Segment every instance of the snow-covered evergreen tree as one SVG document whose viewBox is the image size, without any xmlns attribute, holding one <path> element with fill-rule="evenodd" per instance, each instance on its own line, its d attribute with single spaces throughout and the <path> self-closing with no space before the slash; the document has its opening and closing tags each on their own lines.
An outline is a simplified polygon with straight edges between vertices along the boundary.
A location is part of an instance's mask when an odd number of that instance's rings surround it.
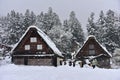
<svg viewBox="0 0 120 80">
<path fill-rule="evenodd" d="M 4 32 L 4 28 L 2 24 L 3 24 L 3 19 L 4 18 L 0 17 L 0 35 L 1 33 L 0 38 L 0 44 L 2 41 L 3 34 Z"/>
<path fill-rule="evenodd" d="M 118 48 L 116 48 L 113 54 L 112 61 L 112 68 L 120 68 L 120 49 Z"/>
<path fill-rule="evenodd" d="M 35 25 L 39 27 L 42 31 L 45 31 L 43 26 L 44 24 L 44 20 L 43 22 L 44 18 L 44 13 L 42 11 L 36 18 L 36 20 Z"/>
<path fill-rule="evenodd" d="M 71 26 L 71 30 L 73 35 L 73 39 L 74 39 L 76 43 L 80 43 L 80 45 L 82 45 L 84 41 L 84 35 L 82 27 L 81 29 L 81 24 L 80 23 L 76 17 L 75 12 L 72 11 L 70 14 L 69 23 L 70 28 Z"/>
<path fill-rule="evenodd" d="M 61 44 L 62 36 L 66 35 L 64 33 L 66 32 L 64 31 L 62 26 L 58 25 L 59 26 L 53 26 L 51 30 L 50 29 L 48 33 L 50 37 L 61 51 L 62 51 L 63 48 L 67 49 L 65 48 L 66 47 L 61 45 L 62 43 Z"/>
<path fill-rule="evenodd" d="M 120 49 L 120 13 L 118 16 L 118 13 L 115 20 L 115 24 L 117 32 L 118 38 L 119 38 L 117 43 Z"/>
<path fill-rule="evenodd" d="M 78 19 L 76 18 L 75 12 L 73 11 L 70 13 L 69 19 L 64 21 L 63 26 L 64 26 L 64 29 L 66 33 L 72 34 L 72 37 L 69 40 L 68 42 L 69 42 L 69 52 L 74 52 L 74 51 L 77 51 L 79 47 L 81 47 L 81 45 L 83 44 L 84 41 L 84 33 L 83 33 L 83 30 L 82 30 L 80 22 L 78 21 Z M 65 38 L 63 38 L 63 41 L 66 41 L 64 40 L 66 38 L 67 41 L 67 36 Z M 78 46 L 80 46 L 78 47 Z M 69 37 L 69 36 L 68 37 Z"/>
<path fill-rule="evenodd" d="M 108 52 L 109 50 L 112 54 L 113 52 L 114 51 L 117 46 L 118 48 L 118 44 L 116 43 L 119 43 L 118 39 L 119 41 L 119 37 L 117 31 L 117 27 L 115 25 L 115 13 L 113 11 L 109 10 L 106 15 L 105 22 L 106 22 L 105 25 L 106 28 L 105 33 L 103 39 L 104 37 L 104 43 L 106 47 L 108 50 Z"/>
<path fill-rule="evenodd" d="M 57 26 L 60 25 L 61 27 L 61 23 L 58 15 L 54 12 L 53 11 L 51 7 L 49 7 L 48 12 L 43 14 L 43 12 L 38 16 L 36 24 L 37 23 L 39 23 L 35 25 L 40 25 L 40 29 L 41 27 L 45 33 L 48 33 L 49 31 L 49 29 L 50 31 L 53 26 Z"/>
<path fill-rule="evenodd" d="M 8 33 L 8 31 L 9 33 L 8 28 L 10 24 L 9 17 L 11 15 L 8 14 L 7 16 L 3 17 L 0 18 L 0 24 L 1 28 L 0 33 L 1 31 L 0 35 L 1 33 L 0 38 L 1 36 L 0 40 L 1 38 L 1 43 L 6 44 L 7 44 L 9 40 Z"/>
<path fill-rule="evenodd" d="M 87 29 L 88 35 L 94 35 L 96 37 L 97 30 L 96 23 L 94 21 L 94 17 L 95 13 L 94 15 L 93 11 L 88 19 Z"/>
<path fill-rule="evenodd" d="M 7 15 L 7 19 L 6 24 L 7 22 L 6 28 L 7 26 L 6 32 L 7 30 L 7 35 L 8 39 L 5 39 L 8 41 L 5 41 L 2 43 L 7 42 L 5 43 L 12 45 L 10 44 L 14 44 L 17 43 L 19 39 L 25 31 L 27 28 L 28 27 L 33 24 L 34 24 L 36 20 L 36 16 L 32 11 L 31 14 L 29 10 L 26 10 L 25 15 L 25 16 L 21 13 L 15 12 L 14 10 L 12 11 L 11 12 L 11 13 Z"/>
<path fill-rule="evenodd" d="M 33 11 L 30 12 L 28 8 L 25 13 L 24 20 L 24 25 L 26 28 L 34 24 L 35 24 L 36 18 L 36 16 Z"/>
<path fill-rule="evenodd" d="M 104 45 L 104 38 L 103 37 L 107 28 L 106 28 L 105 24 L 106 25 L 104 12 L 102 10 L 99 15 L 99 17 L 96 23 L 96 29 L 97 27 L 96 31 L 96 35 L 95 33 L 97 39 L 100 43 Z"/>
<path fill-rule="evenodd" d="M 12 12 L 11 10 L 10 16 L 8 18 L 10 23 L 7 30 L 8 30 L 8 38 L 9 36 L 8 44 L 13 44 L 17 42 L 18 40 L 16 32 L 18 27 L 17 25 L 18 23 L 18 16 L 14 10 Z"/>
<path fill-rule="evenodd" d="M 9 45 L 14 44 L 17 42 L 18 42 L 19 38 L 21 37 L 23 33 L 22 33 L 24 30 L 23 26 L 24 27 L 23 23 L 24 25 L 24 20 L 23 15 L 15 12 L 16 11 L 11 11 L 10 16 L 9 13 L 7 17 L 8 19 L 8 26 L 6 30 L 8 35 L 6 36 L 10 39 L 7 39 L 7 44 L 11 44 Z"/>
</svg>

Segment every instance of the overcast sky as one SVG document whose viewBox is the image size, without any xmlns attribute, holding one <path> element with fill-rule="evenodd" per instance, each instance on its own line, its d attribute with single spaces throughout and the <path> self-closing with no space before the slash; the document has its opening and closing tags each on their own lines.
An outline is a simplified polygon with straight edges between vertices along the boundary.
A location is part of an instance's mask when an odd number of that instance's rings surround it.
<svg viewBox="0 0 120 80">
<path fill-rule="evenodd" d="M 54 12 L 55 11 L 58 14 L 61 20 L 64 20 L 68 18 L 71 11 L 75 11 L 77 17 L 83 26 L 85 26 L 88 18 L 91 12 L 95 12 L 97 17 L 98 15 L 98 13 L 102 10 L 106 11 L 110 9 L 115 11 L 116 12 L 120 12 L 120 0 L 0 0 L 0 16 L 6 15 L 6 14 L 12 10 L 14 10 L 18 12 L 24 13 L 26 9 L 29 9 L 33 11 L 37 14 L 39 14 L 41 11 L 46 12 L 48 9 L 48 7 L 52 7 Z"/>
</svg>

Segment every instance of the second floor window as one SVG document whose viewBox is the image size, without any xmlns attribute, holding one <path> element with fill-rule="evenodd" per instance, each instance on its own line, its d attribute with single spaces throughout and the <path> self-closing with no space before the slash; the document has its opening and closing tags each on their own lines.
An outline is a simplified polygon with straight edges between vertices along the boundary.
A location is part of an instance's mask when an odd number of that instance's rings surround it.
<svg viewBox="0 0 120 80">
<path fill-rule="evenodd" d="M 37 45 L 37 50 L 42 50 L 42 45 Z"/>
<path fill-rule="evenodd" d="M 37 38 L 35 37 L 31 37 L 30 40 L 30 42 L 37 42 Z"/>
<path fill-rule="evenodd" d="M 89 44 L 89 55 L 95 55 L 95 49 L 94 44 Z"/>
<path fill-rule="evenodd" d="M 89 44 L 89 49 L 94 49 L 94 45 L 93 44 Z"/>
<path fill-rule="evenodd" d="M 95 50 L 89 50 L 89 55 L 95 55 Z"/>
<path fill-rule="evenodd" d="M 25 50 L 30 50 L 30 45 L 25 45 Z"/>
</svg>

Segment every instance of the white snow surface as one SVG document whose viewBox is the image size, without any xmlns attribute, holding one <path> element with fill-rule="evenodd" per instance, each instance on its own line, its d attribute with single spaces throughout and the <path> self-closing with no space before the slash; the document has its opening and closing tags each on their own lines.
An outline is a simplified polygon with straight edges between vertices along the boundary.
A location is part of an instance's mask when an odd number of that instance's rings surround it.
<svg viewBox="0 0 120 80">
<path fill-rule="evenodd" d="M 15 44 L 15 45 L 11 51 L 13 51 L 21 41 L 27 33 L 28 32 L 30 28 L 36 28 L 38 33 L 44 40 L 48 45 L 54 52 L 56 54 L 63 57 L 61 52 L 59 50 L 51 39 L 41 30 L 37 27 L 35 26 L 30 26 L 23 35 L 20 39 L 19 42 Z"/>
<path fill-rule="evenodd" d="M 81 68 L 78 66 L 74 67 L 70 66 L 61 66 L 57 67 L 47 66 L 25 66 L 21 65 L 7 64 L 8 65 L 4 65 L 0 66 L 0 80 L 120 80 L 120 74 L 119 76 L 120 70 L 120 69 L 102 69 L 98 68 L 92 69 L 94 68 L 90 68 L 87 66 L 83 67 L 85 68 Z"/>
</svg>

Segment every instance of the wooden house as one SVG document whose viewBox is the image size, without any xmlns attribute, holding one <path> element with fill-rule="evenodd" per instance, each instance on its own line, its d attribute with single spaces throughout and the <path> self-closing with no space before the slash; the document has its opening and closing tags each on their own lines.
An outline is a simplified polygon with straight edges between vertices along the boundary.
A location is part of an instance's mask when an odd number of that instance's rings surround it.
<svg viewBox="0 0 120 80">
<path fill-rule="evenodd" d="M 106 48 L 101 45 L 96 39 L 95 37 L 91 35 L 91 36 L 88 37 L 88 38 L 82 47 L 80 48 L 75 56 L 76 60 L 79 60 L 85 63 L 85 60 L 88 60 L 92 63 L 93 60 L 97 60 L 97 66 L 101 68 L 110 68 L 110 59 L 112 56 L 106 49 Z"/>
<path fill-rule="evenodd" d="M 57 66 L 61 63 L 59 63 L 62 58 L 63 58 L 62 54 L 58 49 L 56 46 L 46 34 L 35 26 L 30 26 L 23 35 L 20 39 L 19 41 L 12 50 L 12 62 L 15 64 L 30 65 L 35 65 L 50 66 Z"/>
</svg>

